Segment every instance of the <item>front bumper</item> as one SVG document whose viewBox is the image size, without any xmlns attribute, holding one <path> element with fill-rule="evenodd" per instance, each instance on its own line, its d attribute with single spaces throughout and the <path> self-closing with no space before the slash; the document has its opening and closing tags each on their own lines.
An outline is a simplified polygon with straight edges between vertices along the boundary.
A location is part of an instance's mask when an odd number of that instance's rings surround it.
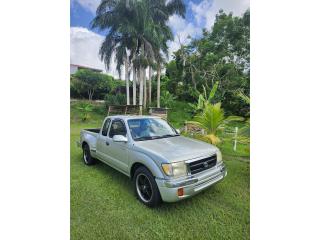
<svg viewBox="0 0 320 240">
<path fill-rule="evenodd" d="M 203 190 L 220 181 L 227 175 L 227 171 L 224 163 L 221 163 L 212 168 L 192 176 L 185 177 L 184 179 L 178 179 L 170 180 L 155 178 L 163 201 L 168 202 L 175 202 L 195 195 Z M 184 188 L 184 195 L 180 196 L 179 197 L 177 193 L 179 188 Z"/>
</svg>

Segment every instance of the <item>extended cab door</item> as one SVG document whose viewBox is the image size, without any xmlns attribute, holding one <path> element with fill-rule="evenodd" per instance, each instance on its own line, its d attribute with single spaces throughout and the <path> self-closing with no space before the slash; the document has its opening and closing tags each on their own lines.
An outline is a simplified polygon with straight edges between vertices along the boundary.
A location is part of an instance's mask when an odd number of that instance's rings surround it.
<svg viewBox="0 0 320 240">
<path fill-rule="evenodd" d="M 109 118 L 107 118 L 104 123 L 102 127 L 99 135 L 97 139 L 96 152 L 100 160 L 105 162 L 108 163 L 110 162 L 110 158 L 108 152 L 109 149 L 107 144 L 109 143 L 108 136 L 108 132 L 111 121 L 111 119 Z"/>
<path fill-rule="evenodd" d="M 108 143 L 106 149 L 113 166 L 119 170 L 127 174 L 129 173 L 128 162 L 128 143 L 126 142 L 114 142 L 112 138 L 113 138 L 114 135 L 121 135 L 127 137 L 127 130 L 124 121 L 121 119 L 114 119 L 111 124 L 107 139 L 106 140 Z"/>
</svg>

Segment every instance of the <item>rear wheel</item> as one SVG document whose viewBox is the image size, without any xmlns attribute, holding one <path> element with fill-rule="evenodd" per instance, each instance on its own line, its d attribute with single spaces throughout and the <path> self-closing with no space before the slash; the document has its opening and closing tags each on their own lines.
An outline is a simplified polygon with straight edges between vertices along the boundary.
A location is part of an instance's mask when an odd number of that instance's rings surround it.
<svg viewBox="0 0 320 240">
<path fill-rule="evenodd" d="M 141 202 L 149 207 L 154 207 L 158 206 L 161 202 L 161 198 L 160 193 L 158 189 L 158 187 L 153 175 L 152 174 L 146 167 L 139 167 L 135 172 L 134 176 L 135 190 L 136 194 L 138 198 Z"/>
<path fill-rule="evenodd" d="M 90 152 L 90 148 L 88 144 L 84 144 L 83 147 L 83 159 L 85 164 L 88 165 L 92 165 L 96 162 L 94 158 L 93 159 Z"/>
</svg>

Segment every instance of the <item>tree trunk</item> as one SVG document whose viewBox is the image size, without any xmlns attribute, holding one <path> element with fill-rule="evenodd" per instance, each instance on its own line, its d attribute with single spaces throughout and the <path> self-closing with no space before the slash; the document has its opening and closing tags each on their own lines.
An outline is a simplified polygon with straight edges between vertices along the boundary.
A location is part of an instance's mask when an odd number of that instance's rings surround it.
<svg viewBox="0 0 320 240">
<path fill-rule="evenodd" d="M 143 79 L 142 75 L 143 75 L 142 69 L 144 68 L 140 67 L 139 70 L 139 75 L 138 73 L 139 77 L 139 102 L 140 114 L 142 114 L 143 97 Z"/>
<path fill-rule="evenodd" d="M 136 70 L 134 66 L 133 69 L 133 105 L 136 105 Z"/>
<path fill-rule="evenodd" d="M 150 65 L 149 67 L 149 106 L 151 106 L 152 98 L 152 69 Z"/>
<path fill-rule="evenodd" d="M 92 101 L 93 94 L 93 90 L 89 89 L 88 92 L 88 97 L 89 101 Z"/>
<path fill-rule="evenodd" d="M 160 108 L 160 80 L 161 68 L 160 64 L 158 64 L 157 73 L 157 107 Z"/>
<path fill-rule="evenodd" d="M 194 84 L 194 89 L 197 90 L 196 82 L 194 76 L 194 72 L 191 67 L 191 75 L 193 86 Z"/>
<path fill-rule="evenodd" d="M 127 60 L 126 58 L 124 62 L 125 64 L 125 73 L 126 89 L 127 105 L 130 105 L 130 98 L 129 83 L 129 68 L 128 64 L 129 65 Z"/>
<path fill-rule="evenodd" d="M 147 90 L 146 75 L 146 70 L 147 69 L 143 68 L 143 82 L 144 88 L 144 92 L 143 96 L 144 94 L 144 99 L 143 104 L 144 108 L 146 108 L 147 100 Z"/>
</svg>

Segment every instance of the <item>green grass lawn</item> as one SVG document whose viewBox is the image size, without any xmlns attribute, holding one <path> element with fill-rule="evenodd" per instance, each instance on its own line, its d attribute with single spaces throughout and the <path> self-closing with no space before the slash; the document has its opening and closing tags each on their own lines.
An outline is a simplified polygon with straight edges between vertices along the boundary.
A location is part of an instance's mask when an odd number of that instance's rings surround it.
<svg viewBox="0 0 320 240">
<path fill-rule="evenodd" d="M 71 108 L 71 227 L 71 239 L 78 239 L 185 239 L 249 239 L 249 204 L 250 197 L 249 186 L 249 163 L 236 160 L 233 156 L 224 157 L 228 170 L 228 175 L 223 181 L 192 198 L 176 203 L 164 203 L 159 208 L 153 209 L 147 208 L 136 199 L 130 179 L 104 164 L 100 163 L 89 167 L 82 163 L 82 150 L 76 146 L 76 142 L 79 138 L 80 129 L 92 127 L 100 127 L 103 116 L 102 111 L 96 109 L 91 115 L 91 119 L 85 123 L 80 122 L 79 113 L 72 103 Z M 173 123 L 176 127 L 179 122 Z"/>
</svg>

